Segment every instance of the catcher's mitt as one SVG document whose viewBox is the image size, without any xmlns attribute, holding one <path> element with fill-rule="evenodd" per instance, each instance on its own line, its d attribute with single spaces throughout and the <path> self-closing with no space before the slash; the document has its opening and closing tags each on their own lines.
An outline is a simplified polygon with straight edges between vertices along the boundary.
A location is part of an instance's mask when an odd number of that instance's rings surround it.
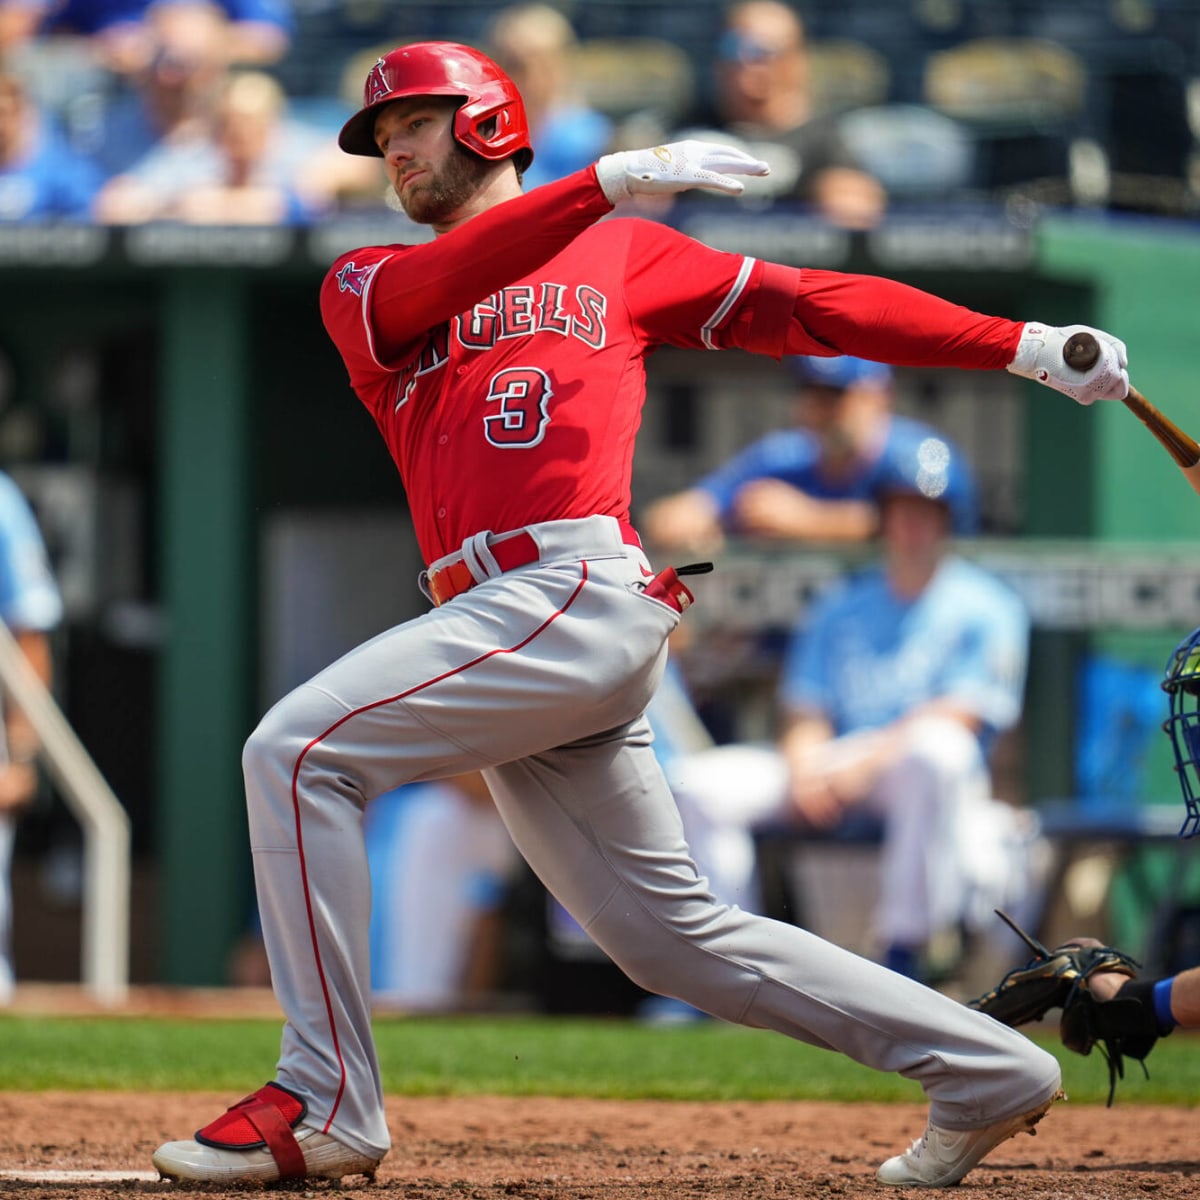
<svg viewBox="0 0 1200 1200">
<path fill-rule="evenodd" d="M 1110 1086 L 1107 1104 L 1112 1105 L 1117 1080 L 1124 1077 L 1124 1056 L 1144 1062 L 1160 1034 L 1151 1006 L 1144 1005 L 1135 985 L 1129 984 L 1109 1000 L 1098 1000 L 1092 988 L 1092 978 L 1100 972 L 1115 972 L 1134 980 L 1140 964 L 1126 954 L 1109 946 L 1066 943 L 1049 951 L 1010 918 L 998 909 L 997 913 L 1035 953 L 1025 965 L 1009 972 L 994 989 L 969 1002 L 969 1006 L 1014 1027 L 1039 1020 L 1052 1008 L 1061 1008 L 1060 1035 L 1066 1048 L 1086 1056 L 1098 1042 L 1109 1068 Z"/>
</svg>

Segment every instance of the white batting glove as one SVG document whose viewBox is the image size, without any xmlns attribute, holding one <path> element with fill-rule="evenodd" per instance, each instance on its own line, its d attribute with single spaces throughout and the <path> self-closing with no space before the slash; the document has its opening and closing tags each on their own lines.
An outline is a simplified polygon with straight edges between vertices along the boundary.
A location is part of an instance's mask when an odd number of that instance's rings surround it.
<svg viewBox="0 0 1200 1200">
<path fill-rule="evenodd" d="M 770 172 L 768 164 L 735 147 L 694 140 L 686 140 L 641 150 L 622 151 L 603 156 L 596 163 L 597 177 L 607 198 L 613 205 L 635 194 L 666 194 L 700 188 L 736 195 L 744 192 L 744 185 L 737 175 L 765 176 Z"/>
<path fill-rule="evenodd" d="M 1100 330 L 1082 325 L 1052 327 L 1032 322 L 1024 325 L 1016 355 L 1007 368 L 1009 372 L 1038 381 L 1065 394 L 1083 405 L 1089 405 L 1099 399 L 1123 399 L 1129 392 L 1126 346 L 1122 341 Z M 1069 367 L 1064 360 L 1063 349 L 1072 335 L 1082 332 L 1093 334 L 1099 344 L 1100 354 L 1095 364 L 1086 372 Z"/>
</svg>

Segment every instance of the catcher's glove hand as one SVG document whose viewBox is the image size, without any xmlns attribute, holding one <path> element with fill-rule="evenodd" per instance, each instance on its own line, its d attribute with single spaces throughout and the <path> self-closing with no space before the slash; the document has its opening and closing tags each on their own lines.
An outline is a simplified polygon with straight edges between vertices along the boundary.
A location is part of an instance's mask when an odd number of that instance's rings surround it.
<svg viewBox="0 0 1200 1200">
<path fill-rule="evenodd" d="M 1160 1035 L 1152 1010 L 1147 1010 L 1138 999 L 1118 993 L 1111 999 L 1099 1000 L 1093 988 L 1093 977 L 1100 973 L 1115 973 L 1134 979 L 1140 964 L 1125 953 L 1094 941 L 1070 942 L 1048 950 L 1001 911 L 996 912 L 1034 952 L 1034 957 L 1023 966 L 1010 971 L 995 988 L 967 1004 L 1013 1027 L 1039 1020 L 1052 1008 L 1061 1008 L 1060 1035 L 1066 1048 L 1086 1056 L 1098 1042 L 1107 1061 L 1110 1078 L 1108 1103 L 1111 1107 L 1118 1078 L 1124 1078 L 1124 1055 L 1143 1062 Z"/>
</svg>

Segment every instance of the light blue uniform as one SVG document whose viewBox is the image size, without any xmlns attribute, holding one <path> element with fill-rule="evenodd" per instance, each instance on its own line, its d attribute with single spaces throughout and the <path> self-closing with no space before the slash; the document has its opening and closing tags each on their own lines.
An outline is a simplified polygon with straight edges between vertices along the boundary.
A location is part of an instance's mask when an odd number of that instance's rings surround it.
<svg viewBox="0 0 1200 1200">
<path fill-rule="evenodd" d="M 44 544 L 35 517 L 21 491 L 10 477 L 0 473 L 0 617 L 13 632 L 50 631 L 62 618 L 62 600 L 50 569 Z M 15 815 L 0 811 L 0 1004 L 11 994 L 13 979 L 10 944 L 11 908 L 10 868 L 16 821 Z M 0 761 L 7 757 L 7 748 L 0 737 Z"/>
<path fill-rule="evenodd" d="M 793 637 L 784 664 L 780 695 L 787 709 L 818 709 L 829 718 L 837 735 L 885 726 L 930 700 L 951 698 L 981 721 L 981 750 L 989 751 L 997 733 L 1016 723 L 1022 708 L 1030 628 L 1026 607 L 1008 586 L 967 560 L 949 556 L 926 588 L 914 601 L 895 596 L 881 567 L 870 567 L 819 597 L 805 626 Z"/>
<path fill-rule="evenodd" d="M 61 596 L 51 571 L 44 543 L 35 516 L 20 489 L 10 477 L 0 473 L 0 617 L 13 630 L 34 630 L 46 632 L 56 627 L 62 619 L 63 611 Z"/>
<path fill-rule="evenodd" d="M 1029 839 L 1036 834 L 1011 806 L 993 799 L 987 757 L 998 733 L 1014 725 L 1021 714 L 1030 622 L 1021 600 L 1005 584 L 964 559 L 948 555 L 917 599 L 903 600 L 893 593 L 881 567 L 872 567 L 835 584 L 816 599 L 804 625 L 792 636 L 781 675 L 780 700 L 785 711 L 819 714 L 831 722 L 835 739 L 827 749 L 843 764 L 865 759 L 873 752 L 872 733 L 905 718 L 904 751 L 881 774 L 868 795 L 846 815 L 857 824 L 864 813 L 881 819 L 885 830 L 873 933 L 880 947 L 925 945 L 935 933 L 962 923 L 985 928 L 997 902 L 1009 908 L 1028 886 Z M 695 857 L 719 898 L 755 907 L 759 902 L 753 830 L 792 819 L 789 764 L 775 746 L 726 745 L 677 761 L 668 772 Z M 978 719 L 979 733 L 944 715 L 911 715 L 932 701 L 948 702 Z"/>
</svg>

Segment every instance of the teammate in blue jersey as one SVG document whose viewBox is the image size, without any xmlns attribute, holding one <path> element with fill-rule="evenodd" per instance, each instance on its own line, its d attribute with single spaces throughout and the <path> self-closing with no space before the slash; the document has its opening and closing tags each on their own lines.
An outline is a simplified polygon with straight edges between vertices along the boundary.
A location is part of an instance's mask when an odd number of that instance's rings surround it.
<svg viewBox="0 0 1200 1200">
<path fill-rule="evenodd" d="M 797 423 L 791 428 L 772 432 L 749 445 L 690 488 L 649 504 L 641 520 L 647 538 L 665 549 L 684 548 L 716 553 L 726 535 L 791 540 L 864 541 L 878 528 L 878 493 L 881 482 L 935 432 L 929 425 L 892 412 L 894 380 L 891 368 L 882 363 L 850 357 L 793 356 L 784 360 L 797 381 Z M 964 477 L 954 513 L 956 534 L 976 532 L 978 511 L 973 481 Z"/>
<path fill-rule="evenodd" d="M 62 604 L 34 515 L 14 480 L 0 473 L 0 615 L 37 675 L 48 685 L 51 674 L 51 653 L 46 634 L 62 620 Z M 11 998 L 14 981 L 9 940 L 11 905 L 9 871 L 18 815 L 36 795 L 36 768 L 37 734 L 21 710 L 7 701 L 3 706 L 3 735 L 0 739 L 0 1005 Z"/>
<path fill-rule="evenodd" d="M 882 822 L 884 836 L 874 934 L 883 961 L 905 974 L 920 975 L 922 953 L 935 936 L 967 924 L 985 926 L 994 904 L 1031 893 L 1025 866 L 1031 832 L 1017 811 L 993 798 L 987 755 L 998 733 L 1014 725 L 1021 715 L 1029 633 L 1028 614 L 1016 594 L 989 573 L 950 552 L 950 532 L 964 521 L 972 492 L 963 457 L 943 439 L 931 435 L 879 475 L 883 560 L 824 591 L 790 643 L 781 681 L 782 732 L 776 747 L 723 746 L 692 758 L 669 774 L 697 861 L 722 899 L 752 907 L 757 903 L 752 831 L 764 824 L 790 820 L 830 829 L 858 814 L 868 813 Z"/>
<path fill-rule="evenodd" d="M 500 911 L 518 855 L 479 773 L 472 771 L 446 780 L 414 782 L 384 794 L 371 805 L 365 816 L 367 855 L 372 888 L 370 936 L 371 992 L 377 1005 L 413 1010 L 451 1010 L 471 1005 L 498 984 Z"/>
</svg>

